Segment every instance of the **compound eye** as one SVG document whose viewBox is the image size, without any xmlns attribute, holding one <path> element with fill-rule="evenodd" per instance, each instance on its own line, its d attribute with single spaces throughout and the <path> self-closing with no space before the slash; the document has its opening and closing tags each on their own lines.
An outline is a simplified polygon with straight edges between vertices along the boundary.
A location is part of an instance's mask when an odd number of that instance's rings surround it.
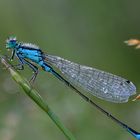
<svg viewBox="0 0 140 140">
<path fill-rule="evenodd" d="M 13 44 L 17 41 L 14 40 L 9 41 Z"/>
</svg>

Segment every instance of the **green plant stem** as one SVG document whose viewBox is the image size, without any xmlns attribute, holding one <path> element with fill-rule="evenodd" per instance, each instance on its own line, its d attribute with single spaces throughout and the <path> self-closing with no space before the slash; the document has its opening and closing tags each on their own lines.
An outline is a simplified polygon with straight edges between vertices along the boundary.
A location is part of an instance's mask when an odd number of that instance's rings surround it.
<svg viewBox="0 0 140 140">
<path fill-rule="evenodd" d="M 45 100 L 43 100 L 43 99 L 36 90 L 32 88 L 30 84 L 29 84 L 27 80 L 26 80 L 11 66 L 3 56 L 0 56 L 1 60 L 1 63 L 4 64 L 4 65 L 9 71 L 12 77 L 22 88 L 29 97 L 44 111 L 47 113 L 52 120 L 69 140 L 76 140 L 72 134 L 63 124 L 59 119 L 53 112 L 50 108 Z"/>
</svg>

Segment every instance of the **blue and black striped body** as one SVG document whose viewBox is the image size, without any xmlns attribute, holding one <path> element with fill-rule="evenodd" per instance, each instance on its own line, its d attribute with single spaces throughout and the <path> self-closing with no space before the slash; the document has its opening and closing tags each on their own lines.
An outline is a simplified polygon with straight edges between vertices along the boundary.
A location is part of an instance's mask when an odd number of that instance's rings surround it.
<svg viewBox="0 0 140 140">
<path fill-rule="evenodd" d="M 41 67 L 44 71 L 49 72 L 55 76 L 60 80 L 62 81 L 76 91 L 76 88 L 74 87 L 68 82 L 60 75 L 55 71 L 54 71 L 52 67 L 47 64 L 45 60 L 46 58 L 43 52 L 35 45 L 27 43 L 17 43 L 14 48 L 13 54 L 12 55 L 12 59 L 16 53 L 17 58 L 18 58 L 20 62 L 19 66 L 20 65 L 23 67 L 20 69 L 24 69 L 23 65 L 26 64 L 34 71 L 34 73 L 31 78 L 31 79 L 29 80 L 34 82 L 34 81 L 38 73 L 38 67 L 37 67 L 32 63 L 35 63 Z"/>
<path fill-rule="evenodd" d="M 38 48 L 33 45 L 26 43 L 28 44 L 24 43 L 26 44 L 19 44 L 16 48 L 15 52 L 17 56 L 21 61 L 26 60 L 32 61 L 33 62 L 37 64 L 43 68 L 43 70 L 47 71 L 48 72 L 49 72 L 53 69 L 48 65 L 47 64 L 44 60 L 46 59 L 43 57 L 43 52 Z"/>
</svg>

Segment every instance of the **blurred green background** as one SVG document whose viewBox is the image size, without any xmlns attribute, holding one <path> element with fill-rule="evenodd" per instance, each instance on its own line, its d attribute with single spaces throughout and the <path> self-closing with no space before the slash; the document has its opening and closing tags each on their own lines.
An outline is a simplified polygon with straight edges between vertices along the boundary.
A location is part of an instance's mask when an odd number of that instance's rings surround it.
<svg viewBox="0 0 140 140">
<path fill-rule="evenodd" d="M 19 41 L 30 42 L 39 45 L 42 50 L 47 53 L 60 56 L 69 60 L 82 64 L 90 66 L 122 76 L 134 82 L 137 87 L 138 94 L 140 90 L 140 50 L 135 50 L 134 48 L 128 47 L 123 42 L 131 38 L 140 38 L 140 1 L 138 0 L 109 0 L 105 1 L 101 0 L 49 0 L 0 0 L 0 44 L 2 52 L 8 55 L 11 55 L 5 48 L 5 40 L 10 35 L 15 35 Z M 134 139 L 133 137 L 90 105 L 84 101 L 70 89 L 65 86 L 54 77 L 45 72 L 40 71 L 34 86 L 49 103 L 52 109 L 61 119 L 64 123 L 72 132 L 78 140 L 123 140 Z M 0 64 L 0 140 L 65 140 L 65 137 L 62 133 L 43 111 L 31 100 L 23 92 L 11 78 L 8 72 Z M 110 103 L 93 97 L 91 98 L 118 118 L 126 123 L 130 126 L 140 131 L 140 101 L 134 102 L 130 101 L 124 104 L 118 104 Z M 21 71 L 21 74 L 29 78 L 32 74 L 31 70 L 26 67 L 25 71 Z"/>
</svg>

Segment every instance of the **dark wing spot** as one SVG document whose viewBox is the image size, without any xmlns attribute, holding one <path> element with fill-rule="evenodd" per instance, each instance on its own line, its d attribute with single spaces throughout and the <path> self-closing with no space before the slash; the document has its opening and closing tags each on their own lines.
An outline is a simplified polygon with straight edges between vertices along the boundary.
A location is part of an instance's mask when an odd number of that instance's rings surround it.
<svg viewBox="0 0 140 140">
<path fill-rule="evenodd" d="M 126 81 L 129 85 L 130 81 L 129 80 Z"/>
</svg>

